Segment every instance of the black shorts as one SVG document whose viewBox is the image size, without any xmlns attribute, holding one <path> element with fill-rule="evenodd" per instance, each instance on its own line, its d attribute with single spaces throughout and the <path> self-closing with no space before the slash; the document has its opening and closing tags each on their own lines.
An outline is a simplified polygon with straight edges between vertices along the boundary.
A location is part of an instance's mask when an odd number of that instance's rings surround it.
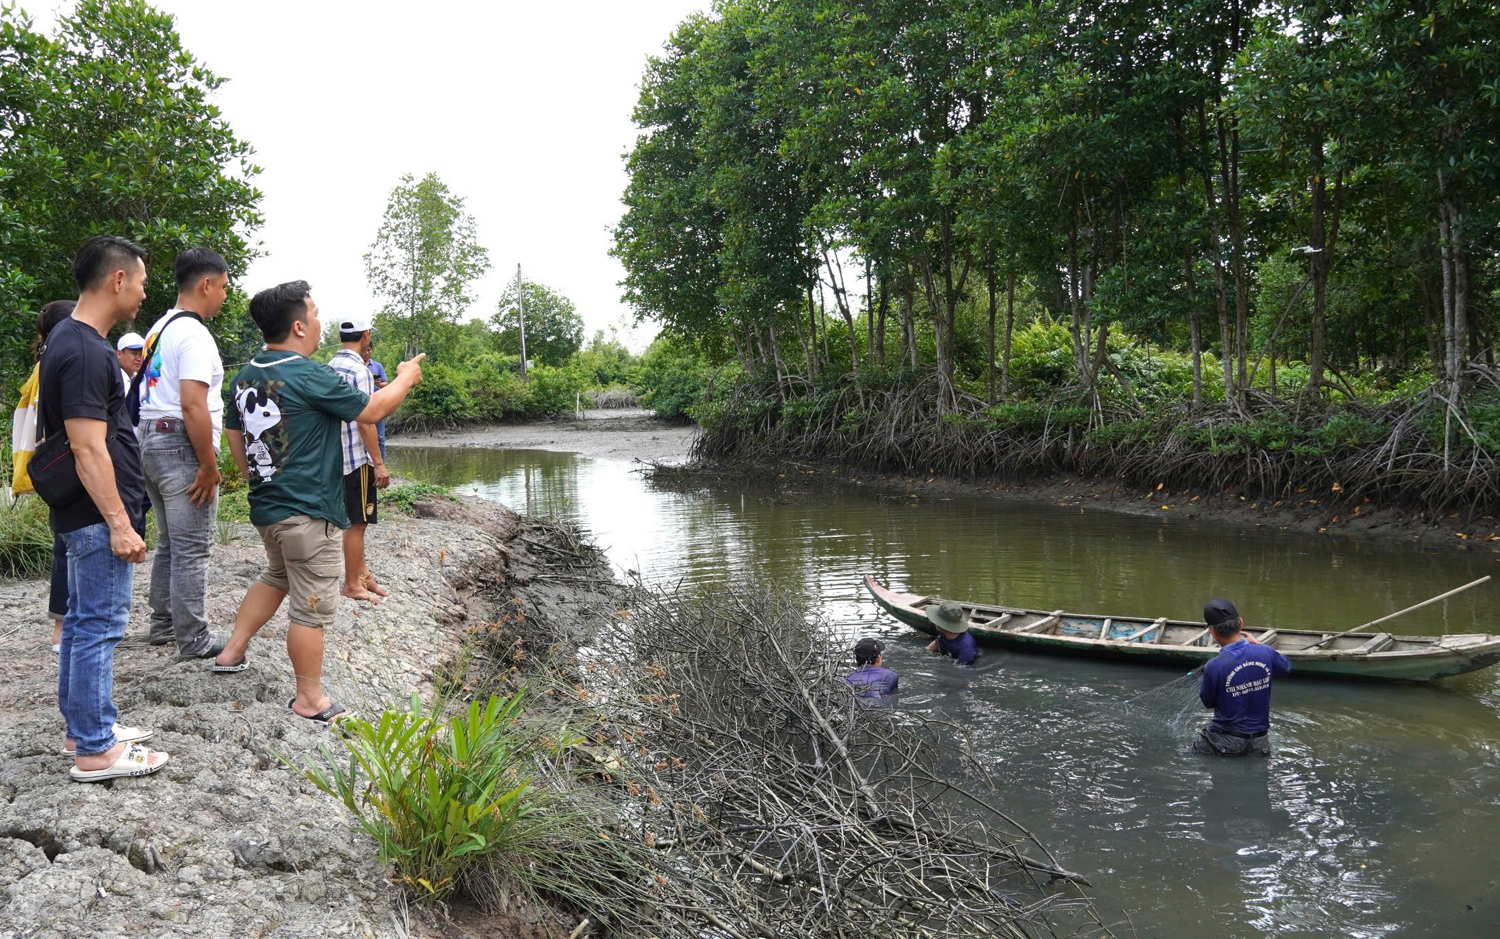
<svg viewBox="0 0 1500 939">
<path fill-rule="evenodd" d="M 1214 731 L 1205 726 L 1190 748 L 1193 753 L 1221 756 L 1249 756 L 1266 757 L 1270 755 L 1269 736 L 1263 732 L 1251 737 Z"/>
<path fill-rule="evenodd" d="M 346 508 L 351 524 L 373 524 L 377 522 L 377 492 L 372 465 L 364 464 L 352 472 L 344 476 L 344 491 Z"/>
</svg>

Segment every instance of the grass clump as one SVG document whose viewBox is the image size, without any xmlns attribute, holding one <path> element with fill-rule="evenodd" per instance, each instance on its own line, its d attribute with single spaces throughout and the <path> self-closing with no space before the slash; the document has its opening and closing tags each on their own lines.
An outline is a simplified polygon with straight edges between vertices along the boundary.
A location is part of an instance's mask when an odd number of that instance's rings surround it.
<svg viewBox="0 0 1500 939">
<path fill-rule="evenodd" d="M 440 499 L 454 501 L 448 487 L 429 483 L 416 483 L 392 487 L 386 491 L 381 499 L 386 506 L 408 515 L 415 515 L 415 505 L 419 502 Z"/>
<path fill-rule="evenodd" d="M 52 557 L 53 535 L 48 522 L 48 508 L 37 496 L 23 497 L 12 505 L 0 507 L 0 576 L 26 578 L 47 576 L 50 572 Z"/>
<path fill-rule="evenodd" d="M 312 761 L 295 769 L 323 792 L 338 799 L 354 817 L 356 828 L 374 838 L 382 858 L 394 867 L 395 879 L 423 900 L 442 901 L 474 876 L 494 876 L 533 849 L 541 850 L 569 820 L 566 813 L 554 811 L 559 795 L 534 784 L 532 768 L 577 741 L 570 734 L 544 738 L 527 730 L 520 722 L 524 691 L 505 697 L 491 696 L 486 703 L 471 702 L 465 710 L 447 719 L 427 710 L 415 694 L 408 709 L 386 711 L 373 722 L 351 717 L 341 723 L 348 762 L 340 762 L 324 744 L 322 766 Z"/>
</svg>

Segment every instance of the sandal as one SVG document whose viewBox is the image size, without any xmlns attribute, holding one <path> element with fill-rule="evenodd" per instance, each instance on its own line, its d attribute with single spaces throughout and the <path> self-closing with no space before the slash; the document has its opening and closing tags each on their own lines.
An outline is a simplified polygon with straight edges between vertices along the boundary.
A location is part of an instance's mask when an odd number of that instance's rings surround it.
<svg viewBox="0 0 1500 939">
<path fill-rule="evenodd" d="M 211 669 L 211 673 L 222 674 L 239 673 L 248 669 L 248 654 L 235 664 L 224 665 L 214 662 Z"/>
<path fill-rule="evenodd" d="M 116 742 L 128 744 L 136 743 L 151 738 L 154 732 L 149 729 L 125 726 L 116 724 L 113 729 Z M 60 755 L 71 758 L 76 757 L 76 750 L 67 748 L 65 744 L 60 750 Z"/>
<path fill-rule="evenodd" d="M 70 769 L 70 777 L 76 782 L 95 782 L 153 774 L 166 765 L 170 758 L 166 752 L 154 751 L 138 744 L 130 744 L 112 766 L 97 770 L 83 770 L 75 766 Z M 161 760 L 153 765 L 150 760 L 153 754 L 160 754 Z"/>
<path fill-rule="evenodd" d="M 307 716 L 297 713 L 294 708 L 295 697 L 287 702 L 287 707 L 295 716 L 322 726 L 336 726 L 337 722 L 353 716 L 353 712 L 334 702 L 330 703 L 329 707 L 313 716 Z"/>
</svg>

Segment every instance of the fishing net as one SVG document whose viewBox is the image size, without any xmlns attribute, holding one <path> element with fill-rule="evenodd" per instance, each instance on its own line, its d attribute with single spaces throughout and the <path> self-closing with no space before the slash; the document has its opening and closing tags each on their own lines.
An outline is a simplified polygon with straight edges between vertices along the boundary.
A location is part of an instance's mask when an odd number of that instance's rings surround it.
<svg viewBox="0 0 1500 939">
<path fill-rule="evenodd" d="M 1203 722 L 1203 708 L 1199 695 L 1199 691 L 1203 670 L 1201 666 L 1183 676 L 1127 699 L 1118 711 L 1130 719 L 1148 726 L 1162 726 L 1178 743 L 1185 743 L 1195 738 Z"/>
</svg>

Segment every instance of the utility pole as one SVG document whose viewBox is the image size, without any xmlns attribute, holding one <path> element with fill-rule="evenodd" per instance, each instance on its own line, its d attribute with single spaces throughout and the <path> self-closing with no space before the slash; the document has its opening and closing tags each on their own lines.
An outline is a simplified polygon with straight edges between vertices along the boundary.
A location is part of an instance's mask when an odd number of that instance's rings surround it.
<svg viewBox="0 0 1500 939">
<path fill-rule="evenodd" d="M 520 375 L 524 383 L 528 381 L 527 366 L 526 335 L 525 331 L 523 283 L 520 262 L 517 266 L 517 298 L 520 344 Z"/>
</svg>

